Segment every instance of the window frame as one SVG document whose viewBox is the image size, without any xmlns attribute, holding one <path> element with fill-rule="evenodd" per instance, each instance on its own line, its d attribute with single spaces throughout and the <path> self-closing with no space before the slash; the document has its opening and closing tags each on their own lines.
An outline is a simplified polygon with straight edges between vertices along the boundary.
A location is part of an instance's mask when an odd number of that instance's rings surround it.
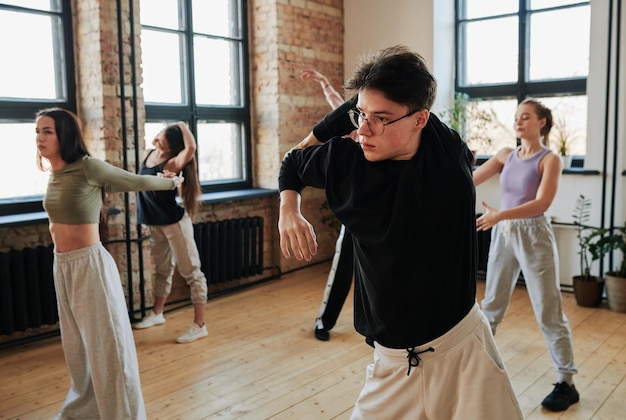
<svg viewBox="0 0 626 420">
<path fill-rule="evenodd" d="M 242 104 L 240 106 L 234 105 L 200 105 L 195 102 L 194 47 L 193 39 L 196 34 L 193 30 L 193 19 L 192 0 L 179 0 L 179 7 L 185 27 L 177 30 L 166 29 L 147 25 L 141 25 L 142 29 L 147 28 L 154 30 L 164 30 L 171 32 L 183 33 L 184 38 L 181 61 L 181 70 L 183 90 L 182 104 L 163 104 L 145 103 L 146 122 L 173 121 L 186 121 L 198 142 L 197 127 L 198 122 L 210 121 L 220 121 L 238 123 L 243 127 L 243 137 L 242 153 L 244 157 L 241 163 L 242 180 L 201 181 L 201 188 L 203 193 L 219 192 L 252 188 L 252 159 L 249 67 L 248 10 L 247 0 L 235 0 L 240 11 L 239 20 L 240 36 L 211 35 L 215 39 L 224 39 L 238 43 L 240 50 L 240 59 L 238 64 Z"/>
<path fill-rule="evenodd" d="M 71 0 L 59 0 L 61 11 L 46 11 L 11 5 L 0 5 L 3 10 L 11 10 L 41 15 L 50 15 L 60 17 L 63 29 L 63 45 L 58 46 L 63 53 L 63 57 L 56 56 L 55 61 L 65 68 L 65 78 L 66 96 L 65 100 L 50 100 L 19 98 L 6 98 L 0 97 L 0 123 L 28 123 L 33 122 L 36 114 L 41 109 L 54 106 L 62 107 L 76 113 L 77 106 L 76 95 L 74 50 Z M 28 213 L 43 212 L 43 194 L 41 195 L 0 199 L 0 216 Z M 36 169 L 35 159 L 33 155 L 33 169 Z"/>
<path fill-rule="evenodd" d="M 518 13 L 509 13 L 477 18 L 463 18 L 466 0 L 455 0 L 455 80 L 454 85 L 456 93 L 464 93 L 468 95 L 470 100 L 475 99 L 485 100 L 514 99 L 519 103 L 527 97 L 555 97 L 562 96 L 587 95 L 587 77 L 579 77 L 533 81 L 529 79 L 528 69 L 529 65 L 530 33 L 530 15 L 537 12 L 562 10 L 586 5 L 590 8 L 590 1 L 581 1 L 565 5 L 536 9 L 530 9 L 530 0 L 518 0 Z M 495 19 L 516 16 L 518 20 L 518 82 L 474 85 L 462 85 L 460 81 L 465 80 L 464 75 L 465 51 L 462 47 L 465 41 L 461 27 L 469 22 L 485 21 Z M 573 166 L 583 166 L 585 156 L 574 156 Z M 479 163 L 485 160 L 483 156 Z"/>
</svg>

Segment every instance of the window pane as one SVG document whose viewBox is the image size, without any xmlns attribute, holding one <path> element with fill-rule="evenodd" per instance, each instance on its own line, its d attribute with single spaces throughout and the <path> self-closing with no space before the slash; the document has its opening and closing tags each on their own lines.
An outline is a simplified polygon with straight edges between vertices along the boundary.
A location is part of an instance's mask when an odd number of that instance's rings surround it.
<svg viewBox="0 0 626 420">
<path fill-rule="evenodd" d="M 516 143 L 516 137 L 513 127 L 514 116 L 517 105 L 517 100 L 513 99 L 481 101 L 471 102 L 468 111 L 467 120 L 468 132 L 465 139 L 470 149 L 476 151 L 478 155 L 493 155 L 498 151 L 504 147 L 515 147 Z"/>
<path fill-rule="evenodd" d="M 141 34 L 142 48 L 143 87 L 145 102 L 179 104 L 183 103 L 181 67 L 184 65 L 180 49 L 180 35 L 147 30 L 144 29 Z"/>
<path fill-rule="evenodd" d="M 35 125 L 34 120 L 30 123 L 16 123 L 0 124 L 0 149 L 12 152 L 0 154 L 0 167 L 4 173 L 9 175 L 9 179 L 0 183 L 0 199 L 15 198 L 22 198 L 30 196 L 39 196 L 44 195 L 50 173 L 40 171 L 37 166 L 36 161 L 37 150 L 36 145 Z"/>
<path fill-rule="evenodd" d="M 240 37 L 238 2 L 234 0 L 194 0 L 192 4 L 193 12 L 193 29 L 194 33 L 198 33 L 228 37 Z"/>
<path fill-rule="evenodd" d="M 13 12 L 0 10 L 0 39 L 6 40 L 0 43 L 0 57 L 10 57 L 10 61 L 4 60 L 0 67 L 0 97 L 13 98 L 46 99 L 65 99 L 65 88 L 62 81 L 65 77 L 56 78 L 62 70 L 63 58 L 60 39 L 56 38 L 61 36 L 61 24 L 59 18 L 44 15 Z M 57 72 L 56 63 L 60 66 Z"/>
<path fill-rule="evenodd" d="M 468 131 L 466 140 L 470 149 L 475 150 L 480 155 L 492 155 L 504 147 L 515 147 L 517 143 L 516 135 L 514 129 L 514 117 L 517 107 L 517 100 L 499 100 L 495 101 L 478 101 L 476 110 L 486 111 L 495 117 L 487 124 L 481 123 L 478 112 L 468 112 Z M 548 139 L 548 146 L 554 151 L 558 153 L 560 139 L 565 139 L 569 155 L 585 156 L 586 152 L 587 108 L 587 96 L 571 96 L 540 98 L 535 98 L 551 109 L 553 117 L 553 126 Z"/>
<path fill-rule="evenodd" d="M 530 43 L 530 55 L 529 78 L 535 80 L 580 77 L 586 77 L 588 73 L 589 52 L 590 44 L 590 22 L 589 7 L 579 7 L 571 9 L 566 9 L 549 12 L 535 13 L 531 14 L 530 29 L 531 36 Z"/>
<path fill-rule="evenodd" d="M 533 10 L 549 8 L 562 6 L 579 3 L 582 1 L 578 0 L 530 0 L 530 8 Z"/>
<path fill-rule="evenodd" d="M 140 0 L 140 20 L 142 25 L 146 25 L 171 29 L 179 29 L 179 0 L 161 0 L 157 1 L 153 0 Z"/>
<path fill-rule="evenodd" d="M 196 100 L 198 104 L 209 105 L 241 105 L 242 101 L 240 86 L 240 55 L 238 45 L 232 42 L 211 39 L 195 36 L 194 41 L 194 52 L 195 66 Z"/>
<path fill-rule="evenodd" d="M 144 149 L 147 150 L 156 149 L 152 143 L 153 139 L 156 137 L 159 132 L 165 128 L 165 122 L 146 122 L 144 126 L 145 138 L 145 142 Z"/>
<path fill-rule="evenodd" d="M 466 16 L 463 18 L 470 19 L 489 16 L 493 16 L 510 13 L 516 13 L 518 9 L 519 0 L 465 0 Z"/>
<path fill-rule="evenodd" d="M 3 0 L 2 4 L 12 5 L 17 6 L 34 9 L 48 11 L 61 11 L 60 0 Z"/>
<path fill-rule="evenodd" d="M 468 23 L 464 25 L 465 42 L 465 75 L 461 85 L 491 84 L 517 81 L 518 75 L 518 27 L 516 18 L 503 18 L 493 20 Z"/>
<path fill-rule="evenodd" d="M 568 155 L 585 155 L 587 139 L 586 137 L 587 129 L 587 96 L 570 96 L 551 98 L 541 98 L 541 102 L 551 109 L 553 117 L 553 126 L 549 136 L 549 141 L 551 149 L 558 153 L 561 140 L 565 142 L 568 151 Z"/>
<path fill-rule="evenodd" d="M 243 164 L 245 161 L 243 154 L 243 143 L 242 126 L 236 123 L 218 122 L 199 122 L 197 139 L 198 147 L 198 156 L 199 178 L 201 182 L 212 181 L 238 181 L 242 180 L 244 171 Z"/>
</svg>

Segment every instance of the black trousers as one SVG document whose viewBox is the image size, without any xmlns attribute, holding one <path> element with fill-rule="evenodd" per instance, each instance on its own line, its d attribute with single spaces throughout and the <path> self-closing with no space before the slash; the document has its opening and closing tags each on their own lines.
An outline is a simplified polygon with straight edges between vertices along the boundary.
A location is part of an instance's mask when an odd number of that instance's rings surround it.
<svg viewBox="0 0 626 420">
<path fill-rule="evenodd" d="M 351 234 L 342 226 L 340 234 L 336 244 L 336 250 L 330 272 L 328 278 L 324 295 L 316 321 L 316 328 L 322 328 L 329 330 L 333 328 L 337 320 L 351 287 L 354 270 L 354 253 L 353 242 Z"/>
</svg>

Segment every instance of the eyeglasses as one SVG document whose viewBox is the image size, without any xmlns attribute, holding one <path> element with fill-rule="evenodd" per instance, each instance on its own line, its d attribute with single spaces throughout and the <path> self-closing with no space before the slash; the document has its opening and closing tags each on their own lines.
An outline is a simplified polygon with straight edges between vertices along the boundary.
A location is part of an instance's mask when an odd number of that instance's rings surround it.
<svg viewBox="0 0 626 420">
<path fill-rule="evenodd" d="M 364 121 L 367 122 L 368 127 L 374 136 L 378 136 L 384 133 L 385 126 L 392 124 L 416 113 L 418 111 L 413 111 L 401 117 L 394 120 L 387 122 L 383 122 L 382 118 L 371 116 L 367 117 L 364 113 L 357 109 L 352 109 L 348 111 L 348 113 L 351 121 L 355 128 L 360 128 Z"/>
</svg>

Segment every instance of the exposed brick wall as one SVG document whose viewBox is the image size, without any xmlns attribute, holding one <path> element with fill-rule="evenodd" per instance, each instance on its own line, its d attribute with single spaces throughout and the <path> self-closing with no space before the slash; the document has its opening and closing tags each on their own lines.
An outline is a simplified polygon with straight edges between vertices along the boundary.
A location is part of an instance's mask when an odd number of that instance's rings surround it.
<svg viewBox="0 0 626 420">
<path fill-rule="evenodd" d="M 260 186 L 276 188 L 278 168 L 285 153 L 306 136 L 314 124 L 330 110 L 318 83 L 300 80 L 300 72 L 307 68 L 314 68 L 327 75 L 335 87 L 339 88 L 343 81 L 343 0 L 300 1 L 294 0 L 250 0 L 252 49 L 253 125 L 255 129 L 253 141 L 256 154 L 255 176 Z M 315 227 L 320 245 L 320 253 L 315 261 L 331 258 L 334 251 L 334 237 L 319 222 L 321 215 L 319 209 L 324 199 L 322 190 L 307 189 L 304 193 L 303 214 Z M 310 263 L 284 259 L 278 250 L 276 257 L 283 273 Z"/>
</svg>

